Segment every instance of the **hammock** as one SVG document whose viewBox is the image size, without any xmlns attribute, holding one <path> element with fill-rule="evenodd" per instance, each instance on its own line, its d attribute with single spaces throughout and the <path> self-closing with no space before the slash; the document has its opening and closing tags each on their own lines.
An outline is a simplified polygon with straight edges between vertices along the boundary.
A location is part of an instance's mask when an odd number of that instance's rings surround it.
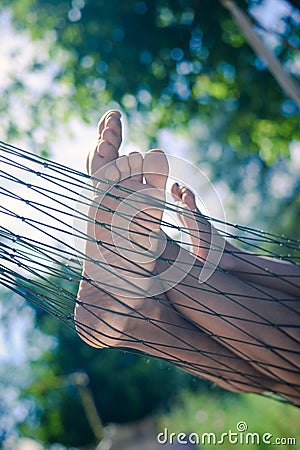
<svg viewBox="0 0 300 450">
<path fill-rule="evenodd" d="M 87 214 L 94 192 L 90 176 L 8 144 L 0 142 L 0 175 L 2 179 L 0 190 L 1 198 L 0 213 L 2 217 L 0 228 L 0 284 L 20 295 L 33 304 L 53 315 L 69 327 L 83 331 L 86 338 L 94 342 L 97 338 L 102 345 L 102 336 L 85 324 L 73 321 L 77 287 L 82 277 L 82 263 L 89 258 L 83 250 L 87 237 L 85 229 L 87 223 L 92 220 Z M 240 342 L 265 349 L 289 364 L 290 368 L 285 370 L 298 377 L 299 382 L 285 382 L 278 373 L 274 375 L 272 387 L 268 389 L 271 393 L 288 397 L 291 403 L 300 404 L 300 365 L 281 355 L 285 345 L 269 344 L 247 331 L 245 341 L 231 339 L 221 334 L 217 334 L 202 326 L 202 331 L 220 342 L 226 343 L 226 348 L 233 349 L 232 360 L 225 358 L 223 362 L 214 352 L 203 352 L 210 363 L 200 364 L 174 356 L 174 347 L 160 345 L 159 357 L 193 373 L 210 374 L 216 360 L 223 365 L 222 373 L 215 376 L 230 384 L 237 373 L 232 361 L 242 357 L 271 374 L 282 367 L 276 363 L 264 363 L 251 359 L 241 351 L 237 355 L 236 346 Z M 252 254 L 289 261 L 295 266 L 300 259 L 300 241 L 272 233 L 238 225 L 199 215 L 198 220 L 208 219 L 223 237 L 239 242 L 242 247 L 251 249 Z M 297 350 L 287 350 L 300 359 L 300 346 L 294 331 L 300 328 L 299 311 L 296 306 L 297 299 L 287 301 L 284 295 L 279 300 L 261 285 L 252 297 L 247 295 L 247 300 L 273 300 L 281 305 L 298 319 L 296 326 L 286 323 L 274 324 L 257 314 L 255 319 L 245 317 L 244 322 L 255 323 L 278 329 L 294 343 L 298 345 Z M 119 267 L 112 267 L 104 261 L 91 261 L 101 267 L 102 273 L 107 274 L 96 287 L 118 303 L 123 303 L 115 294 L 114 286 L 108 284 Z M 208 316 L 219 318 L 235 327 L 237 331 L 243 330 L 241 318 L 227 314 L 220 314 L 199 302 L 194 307 Z M 248 386 L 265 387 L 266 377 L 263 372 L 250 376 L 242 371 L 241 389 Z M 164 220 L 162 224 L 166 230 L 181 232 L 185 239 L 175 239 L 183 245 L 188 244 L 188 237 L 197 232 Z M 266 270 L 261 276 L 277 278 L 292 286 L 298 287 L 297 282 Z M 163 206 L 167 211 L 189 215 L 187 210 L 168 202 Z M 216 293 L 234 302 L 239 303 L 234 292 L 224 290 Z M 212 290 L 209 279 L 197 284 L 197 288 L 205 293 Z M 153 323 L 158 332 L 165 331 L 172 323 L 164 321 Z M 188 342 L 178 337 L 174 326 L 173 337 L 177 339 L 179 352 Z M 157 347 L 155 342 L 140 340 L 146 351 Z M 133 311 L 122 315 L 134 313 L 138 320 L 150 321 L 141 311 Z M 98 315 L 94 305 L 95 317 L 101 321 L 101 312 L 105 311 L 105 306 L 98 306 Z M 134 338 L 123 333 L 124 348 Z M 201 246 L 209 246 L 209 238 L 201 237 Z M 231 255 L 242 260 L 242 251 L 236 250 Z M 199 353 L 199 348 L 190 345 L 189 352 Z M 101 242 L 107 251 L 114 251 L 113 247 Z M 293 390 L 292 400 L 285 388 Z M 154 293 L 150 300 L 161 301 Z M 245 307 L 245 312 L 251 311 L 251 303 Z M 186 269 L 183 262 L 180 268 L 184 274 Z M 178 316 L 184 317 L 179 307 L 177 311 Z M 127 295 L 131 294 L 127 282 Z M 163 306 L 171 308 L 166 301 Z M 225 271 L 217 266 L 216 271 Z M 226 224 L 226 231 L 220 229 Z M 109 183 L 102 181 L 102 186 Z M 117 186 L 121 190 L 126 188 Z M 136 285 L 133 290 L 136 294 Z"/>
</svg>

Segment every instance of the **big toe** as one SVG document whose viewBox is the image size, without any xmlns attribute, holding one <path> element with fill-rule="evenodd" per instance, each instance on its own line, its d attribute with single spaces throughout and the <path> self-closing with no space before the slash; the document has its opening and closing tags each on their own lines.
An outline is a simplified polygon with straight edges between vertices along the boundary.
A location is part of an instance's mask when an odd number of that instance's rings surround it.
<svg viewBox="0 0 300 450">
<path fill-rule="evenodd" d="M 88 174 L 101 179 L 101 170 L 104 166 L 119 157 L 119 149 L 122 139 L 122 135 L 121 114 L 117 111 L 108 111 L 100 120 L 98 126 L 98 142 L 96 148 L 89 153 L 87 161 L 87 170 Z"/>
<path fill-rule="evenodd" d="M 171 188 L 171 193 L 173 197 L 173 198 L 175 201 L 179 201 L 181 199 L 181 195 L 180 188 L 179 184 L 177 182 L 173 184 Z"/>
<path fill-rule="evenodd" d="M 110 110 L 103 114 L 98 123 L 98 134 L 100 137 L 104 129 L 107 125 L 111 118 L 112 119 L 121 119 L 121 113 L 117 110 Z"/>
<path fill-rule="evenodd" d="M 165 153 L 161 150 L 157 149 L 153 149 L 146 153 L 143 164 L 143 173 L 146 182 L 155 188 L 165 190 L 169 172 L 169 166 L 167 157 Z"/>
<path fill-rule="evenodd" d="M 121 114 L 117 111 L 110 111 L 99 121 L 98 128 L 98 136 L 99 142 L 103 141 L 104 142 L 110 144 L 118 150 L 121 144 L 122 138 L 122 133 Z M 99 153 L 101 156 L 105 156 L 105 153 L 103 155 L 103 149 L 105 151 L 105 146 L 99 148 Z"/>
</svg>

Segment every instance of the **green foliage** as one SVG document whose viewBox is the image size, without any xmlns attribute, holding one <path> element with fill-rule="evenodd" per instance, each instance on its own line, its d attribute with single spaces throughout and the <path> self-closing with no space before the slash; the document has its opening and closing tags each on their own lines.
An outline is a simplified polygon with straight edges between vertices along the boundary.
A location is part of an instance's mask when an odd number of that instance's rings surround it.
<svg viewBox="0 0 300 450">
<path fill-rule="evenodd" d="M 41 40 L 51 32 L 54 39 L 49 51 L 49 58 L 41 64 L 47 65 L 56 60 L 57 51 L 62 48 L 66 57 L 59 60 L 54 82 L 75 89 L 72 98 L 60 98 L 60 106 L 64 111 L 80 109 L 82 116 L 85 120 L 94 120 L 100 109 L 105 109 L 111 100 L 117 102 L 130 114 L 136 110 L 151 113 L 156 129 L 165 126 L 186 126 L 193 117 L 199 117 L 202 121 L 218 125 L 213 131 L 218 133 L 218 139 L 223 142 L 229 142 L 232 147 L 242 152 L 246 147 L 248 151 L 257 152 L 261 149 L 261 157 L 271 165 L 278 155 L 289 155 L 289 140 L 300 138 L 296 106 L 283 95 L 276 82 L 248 46 L 229 13 L 218 1 L 204 0 L 149 1 L 123 0 L 102 1 L 96 0 L 73 0 L 70 4 L 62 0 L 52 2 L 45 0 L 13 0 L 8 2 L 17 26 L 29 30 L 32 38 Z M 297 16 L 295 11 L 283 19 L 284 27 L 278 39 L 276 53 L 291 70 L 296 57 L 296 49 L 299 38 L 297 31 Z M 57 98 L 52 97 L 47 106 L 57 104 Z M 249 2 L 249 10 L 259 2 L 253 0 Z M 244 1 L 239 4 L 245 9 Z"/>
<path fill-rule="evenodd" d="M 242 207 L 250 208 L 246 195 L 251 190 L 260 195 L 254 210 L 258 219 L 278 217 L 271 231 L 285 231 L 292 236 L 300 238 L 298 220 L 300 208 L 298 185 L 274 205 L 270 184 L 272 175 L 291 174 L 287 168 L 291 141 L 300 139 L 298 111 L 293 102 L 286 98 L 270 74 L 249 48 L 227 11 L 215 0 L 143 0 L 74 0 L 70 3 L 63 0 L 5 0 L 1 3 L 12 10 L 14 27 L 35 50 L 26 63 L 19 64 L 24 58 L 22 43 L 10 53 L 15 66 L 7 76 L 7 85 L 0 87 L 1 128 L 5 139 L 31 139 L 37 151 L 48 150 L 49 139 L 55 137 L 57 124 L 66 124 L 76 114 L 88 122 L 94 122 L 107 107 L 120 105 L 129 116 L 131 125 L 142 124 L 136 132 L 136 139 L 155 143 L 158 129 L 165 127 L 186 131 L 199 147 L 195 155 L 198 165 L 208 162 L 215 180 L 226 180 L 230 188 L 243 199 Z M 95 350 L 80 341 L 73 332 L 50 316 L 38 313 L 38 327 L 42 332 L 56 337 L 57 345 L 32 364 L 33 381 L 23 395 L 36 403 L 35 414 L 29 416 L 20 429 L 25 434 L 36 437 L 46 442 L 60 442 L 66 445 L 84 445 L 95 440 L 84 411 L 78 389 L 71 381 L 73 372 L 86 372 L 99 415 L 104 423 L 134 420 L 170 407 L 183 387 L 204 385 L 175 368 L 144 356 L 112 350 Z M 224 428 L 233 427 L 238 419 L 247 421 L 251 427 L 272 432 L 275 426 L 287 433 L 296 416 L 295 409 L 251 396 L 237 397 L 232 394 L 222 395 L 219 390 L 217 395 L 187 396 L 185 406 L 163 420 L 173 430 L 207 431 L 216 429 L 218 417 Z M 292 73 L 299 33 L 295 11 L 283 20 L 283 30 L 274 51 Z M 204 413 L 199 414 L 199 404 L 205 406 L 207 421 L 200 420 Z M 221 146 L 214 156 L 210 145 L 217 143 Z M 259 2 L 248 0 L 249 11 Z M 270 427 L 261 428 L 268 418 Z M 246 10 L 246 3 L 240 0 L 239 5 Z M 27 74 L 33 76 L 34 83 L 29 82 Z M 44 83 L 46 73 L 48 82 Z"/>
<path fill-rule="evenodd" d="M 138 354 L 112 349 L 105 349 L 101 350 L 90 347 L 79 339 L 74 331 L 53 317 L 37 309 L 37 328 L 46 334 L 54 336 L 58 345 L 42 355 L 31 365 L 32 371 L 32 381 L 27 389 L 22 392 L 23 399 L 34 401 L 36 405 L 34 416 L 31 416 L 19 427 L 23 435 L 33 437 L 47 443 L 59 442 L 68 446 L 79 446 L 94 442 L 95 438 L 84 409 L 78 386 L 74 382 L 74 374 L 83 372 L 87 375 L 89 382 L 88 387 L 93 397 L 97 411 L 103 423 L 117 422 L 118 423 L 134 421 L 163 410 L 168 410 L 176 399 L 178 394 L 183 387 L 190 387 L 194 389 L 206 384 L 184 373 L 175 367 L 161 361 Z M 64 281 L 57 278 L 55 282 L 58 288 L 64 285 Z"/>
<path fill-rule="evenodd" d="M 40 330 L 34 328 L 35 316 L 33 309 L 12 291 L 4 290 L 1 285 L 0 290 L 0 357 L 1 361 L 0 372 L 1 387 L 0 392 L 0 448 L 10 448 L 2 444 L 7 441 L 11 443 L 13 438 L 17 435 L 16 428 L 16 424 L 20 424 L 29 417 L 31 411 L 34 406 L 34 400 L 20 400 L 22 390 L 30 385 L 32 379 L 31 364 L 45 353 L 46 349 L 51 349 L 54 345 L 54 340 L 48 336 L 44 335 Z"/>
<path fill-rule="evenodd" d="M 297 447 L 300 441 L 299 423 L 300 417 L 300 413 L 299 409 L 272 399 L 265 398 L 251 394 L 236 395 L 231 393 L 224 395 L 224 392 L 218 390 L 214 393 L 210 391 L 209 396 L 205 393 L 193 395 L 189 393 L 184 393 L 180 404 L 169 414 L 160 417 L 158 421 L 160 430 L 168 428 L 169 434 L 182 432 L 189 433 L 196 433 L 200 436 L 204 433 L 215 433 L 217 438 L 220 438 L 221 434 L 230 431 L 237 432 L 237 423 L 241 421 L 246 422 L 248 427 L 247 432 L 252 433 L 257 433 L 262 437 L 264 433 L 269 433 L 273 435 L 272 442 L 277 438 L 282 438 L 295 437 Z M 252 449 L 266 450 L 270 448 L 270 444 L 265 444 L 261 441 L 258 445 L 254 444 L 248 447 Z M 224 442 L 221 446 L 226 450 L 232 449 L 233 445 L 225 437 Z M 282 445 L 282 448 L 279 444 L 277 448 L 294 449 L 295 445 Z M 244 448 L 245 445 L 237 444 L 235 448 Z M 201 445 L 201 448 L 210 448 L 212 445 Z"/>
<path fill-rule="evenodd" d="M 125 422 L 137 420 L 162 409 L 170 408 L 180 389 L 190 384 L 192 378 L 173 367 L 158 361 L 130 353 L 111 350 L 95 350 L 80 341 L 72 331 L 62 330 L 58 337 L 59 345 L 56 350 L 44 355 L 32 367 L 35 380 L 23 394 L 27 398 L 33 398 L 37 404 L 36 418 L 35 422 L 24 423 L 21 428 L 22 434 L 32 436 L 45 442 L 59 442 L 65 445 L 79 446 L 96 441 L 82 405 L 78 388 L 72 384 L 71 374 L 81 371 L 87 373 L 90 381 L 89 385 L 99 414 L 103 423 L 116 422 Z"/>
</svg>

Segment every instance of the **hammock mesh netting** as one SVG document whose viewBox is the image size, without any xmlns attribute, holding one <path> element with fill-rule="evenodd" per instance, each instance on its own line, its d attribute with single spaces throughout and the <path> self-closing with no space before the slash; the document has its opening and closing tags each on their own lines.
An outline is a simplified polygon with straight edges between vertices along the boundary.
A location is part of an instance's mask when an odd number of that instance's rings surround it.
<svg viewBox="0 0 300 450">
<path fill-rule="evenodd" d="M 188 257 L 172 259 L 170 255 L 162 253 L 159 262 L 167 267 L 163 273 L 156 273 L 156 278 L 165 285 L 164 293 L 155 290 L 156 283 L 152 283 L 147 300 L 164 309 L 165 313 L 156 320 L 144 310 L 134 307 L 134 301 L 126 303 L 126 299 L 143 293 L 134 276 L 139 276 L 140 264 L 134 264 L 128 253 L 121 228 L 115 233 L 120 236 L 124 260 L 129 259 L 132 278 L 128 279 L 125 266 L 113 267 L 109 258 L 96 260 L 85 252 L 86 241 L 92 238 L 86 234 L 86 224 L 95 221 L 88 212 L 94 192 L 90 176 L 2 142 L 0 146 L 1 181 L 0 269 L 0 281 L 3 286 L 15 292 L 76 330 L 86 341 L 95 346 L 112 346 L 117 329 L 115 320 L 110 322 L 108 313 L 135 321 L 146 331 L 144 336 L 124 330 L 123 335 L 118 337 L 120 347 L 143 351 L 171 362 L 192 373 L 202 376 L 234 390 L 276 394 L 294 404 L 300 404 L 300 333 L 299 279 L 300 241 L 283 236 L 217 220 L 168 202 L 164 203 L 164 209 L 195 220 L 195 229 L 162 220 L 163 229 L 172 233 L 172 239 L 164 235 L 164 245 L 178 241 L 183 248 L 187 248 L 189 237 L 197 235 L 197 222 L 211 223 L 218 232 L 219 242 L 225 239 L 238 244 L 240 248 L 224 249 L 216 244 L 213 251 L 226 253 L 243 265 L 245 248 L 253 255 L 247 263 L 248 271 L 231 274 L 219 265 L 213 269 L 224 283 L 218 286 L 210 276 L 200 282 L 197 274 L 204 265 L 200 257 L 192 259 L 192 271 Z M 77 285 L 83 280 L 90 285 L 103 301 L 88 303 L 76 298 Z M 287 262 L 285 273 L 280 273 L 258 266 L 254 256 L 262 256 Z M 107 182 L 99 180 L 97 194 L 118 198 L 115 190 L 128 191 L 123 185 L 117 185 L 107 194 Z M 100 279 L 96 280 L 81 273 L 84 260 L 95 266 Z M 202 228 L 200 243 L 192 245 L 204 248 L 210 246 L 211 228 L 206 235 Z M 110 242 L 96 242 L 107 254 L 116 252 L 116 248 Z M 85 315 L 74 314 L 76 304 L 92 317 L 85 321 Z M 166 275 L 171 264 L 176 265 L 176 275 Z M 108 209 L 104 202 L 96 205 L 97 211 Z M 136 194 L 131 208 L 140 209 Z M 140 194 L 141 202 L 147 201 L 147 195 Z M 252 277 L 254 272 L 259 282 L 254 284 Z M 115 211 L 123 220 L 125 213 Z M 145 269 L 145 276 L 154 276 Z M 151 324 L 152 334 L 146 334 Z M 122 281 L 118 288 L 116 277 Z M 271 320 L 273 307 L 275 320 Z M 145 252 L 141 245 L 140 256 Z M 142 225 L 137 233 L 143 233 Z"/>
</svg>

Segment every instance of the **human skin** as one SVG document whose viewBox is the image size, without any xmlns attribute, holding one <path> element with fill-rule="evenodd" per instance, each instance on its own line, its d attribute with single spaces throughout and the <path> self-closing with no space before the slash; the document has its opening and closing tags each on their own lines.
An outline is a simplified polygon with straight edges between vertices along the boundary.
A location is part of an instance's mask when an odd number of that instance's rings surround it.
<svg viewBox="0 0 300 450">
<path fill-rule="evenodd" d="M 218 269 L 203 286 L 205 289 L 199 290 L 199 278 L 202 268 L 201 264 L 195 264 L 179 285 L 168 291 L 168 297 L 179 311 L 210 333 L 224 345 L 241 355 L 260 371 L 279 380 L 299 386 L 300 382 L 299 368 L 300 364 L 299 349 L 300 335 L 300 267 L 293 264 L 256 256 L 248 252 L 238 249 L 226 241 L 220 247 L 225 248 Z M 197 209 L 194 194 L 184 186 L 175 184 L 171 187 L 174 199 L 181 202 L 180 217 L 184 225 L 193 227 L 197 224 L 199 232 L 192 234 L 192 250 L 201 261 L 206 260 L 212 226 Z M 164 272 L 167 268 L 167 260 L 177 260 L 178 249 L 170 240 L 170 245 L 166 247 L 165 255 L 157 261 L 158 270 Z M 188 214 L 182 214 L 183 207 L 187 209 Z M 226 295 L 219 302 L 223 291 Z M 205 236 L 204 244 L 199 237 Z"/>
<path fill-rule="evenodd" d="M 90 208 L 87 235 L 86 254 L 75 313 L 75 322 L 78 333 L 83 340 L 95 347 L 113 346 L 136 349 L 172 362 L 190 372 L 207 378 L 230 390 L 261 393 L 268 390 L 282 393 L 297 402 L 299 380 L 296 376 L 295 367 L 298 363 L 297 357 L 291 361 L 284 358 L 285 346 L 293 353 L 295 342 L 276 328 L 270 328 L 268 321 L 274 319 L 266 306 L 269 301 L 268 292 L 264 303 L 254 301 L 250 311 L 247 305 L 247 295 L 252 301 L 257 293 L 256 286 L 249 286 L 231 274 L 216 270 L 204 290 L 199 288 L 198 280 L 201 263 L 193 264 L 191 270 L 178 285 L 170 287 L 162 275 L 169 265 L 176 260 L 179 250 L 177 244 L 168 239 L 161 257 L 153 258 L 158 240 L 152 238 L 159 232 L 163 208 L 164 192 L 168 174 L 167 160 L 163 152 L 156 150 L 148 152 L 145 157 L 135 152 L 125 157 L 119 157 L 118 151 L 121 141 L 121 127 L 120 114 L 112 110 L 103 117 L 98 126 L 98 145 L 89 153 L 87 165 L 89 174 L 98 179 L 121 186 L 123 190 L 113 188 L 101 197 L 96 193 Z M 112 237 L 112 222 L 114 213 L 130 196 L 129 192 L 146 193 L 149 199 L 141 204 L 137 213 L 128 224 L 130 243 L 133 249 L 144 248 L 146 255 L 140 264 L 110 250 L 114 245 Z M 112 295 L 107 287 L 110 282 L 116 284 L 114 273 L 105 273 L 105 278 L 97 263 L 99 254 L 109 265 L 121 273 L 123 277 L 119 290 Z M 148 273 L 161 275 L 161 292 L 157 297 L 146 296 L 152 280 Z M 272 348 L 282 346 L 276 353 L 262 345 L 266 332 Z M 135 288 L 127 282 L 128 274 L 134 272 Z M 224 292 L 234 292 L 235 300 L 230 299 Z M 99 188 L 100 181 L 93 180 L 95 188 Z M 279 308 L 275 315 L 279 317 L 283 310 Z M 98 246 L 98 242 L 110 244 Z"/>
</svg>

